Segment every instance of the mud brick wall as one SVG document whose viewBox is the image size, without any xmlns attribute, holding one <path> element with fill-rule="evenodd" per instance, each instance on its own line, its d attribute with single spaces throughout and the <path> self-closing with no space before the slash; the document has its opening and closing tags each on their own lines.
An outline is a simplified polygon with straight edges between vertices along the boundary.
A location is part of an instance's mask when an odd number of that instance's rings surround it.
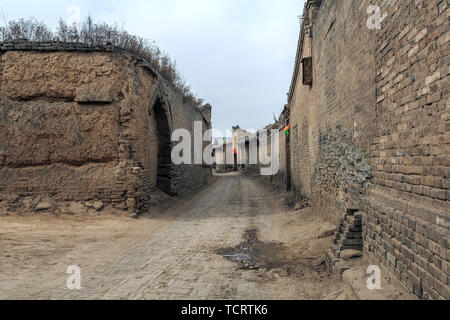
<svg viewBox="0 0 450 320">
<path fill-rule="evenodd" d="M 142 212 L 149 209 L 151 192 L 158 186 L 159 167 L 162 139 L 158 119 L 155 115 L 155 105 L 159 106 L 161 115 L 165 119 L 170 148 L 170 133 L 177 128 L 189 129 L 193 137 L 193 121 L 203 121 L 204 131 L 211 127 L 210 110 L 202 110 L 187 103 L 176 90 L 156 73 L 145 61 L 124 50 L 110 46 L 90 47 L 81 44 L 14 42 L 0 44 L 1 63 L 0 78 L 0 193 L 24 196 L 51 196 L 60 200 L 102 200 L 116 207 L 133 212 Z M 211 173 L 208 167 L 199 165 L 171 168 L 169 192 L 173 194 L 182 194 L 199 187 Z"/>
<path fill-rule="evenodd" d="M 113 176 L 119 161 L 118 151 L 119 123 L 120 118 L 117 92 L 123 67 L 114 63 L 110 54 L 88 53 L 81 52 L 75 55 L 67 52 L 56 52 L 51 54 L 37 51 L 2 51 L 1 62 L 2 67 L 0 87 L 1 106 L 0 111 L 0 149 L 5 157 L 0 171 L 0 192 L 32 195 L 38 192 L 49 193 L 64 200 L 96 198 L 103 200 L 111 197 L 111 190 L 114 186 Z"/>
<path fill-rule="evenodd" d="M 295 190 L 310 197 L 313 205 L 324 216 L 337 223 L 350 211 L 359 211 L 362 215 L 364 254 L 374 264 L 380 265 L 392 278 L 397 279 L 421 299 L 449 299 L 449 232 L 450 224 L 449 185 L 449 90 L 449 4 L 447 0 L 413 1 L 323 1 L 307 1 L 302 32 L 299 42 L 297 61 L 289 97 L 291 136 L 291 158 L 292 180 Z M 385 17 L 379 30 L 367 28 L 368 15 L 366 9 L 376 3 Z M 312 56 L 313 66 L 313 85 L 303 85 L 301 58 Z M 312 26 L 312 31 L 308 32 L 307 26 Z"/>
<path fill-rule="evenodd" d="M 170 84 L 164 81 L 164 90 L 170 93 L 167 97 L 168 104 L 171 106 L 171 110 L 173 125 L 173 130 L 178 129 L 186 129 L 190 131 L 192 138 L 194 138 L 194 125 L 196 121 L 202 123 L 202 136 L 205 135 L 206 130 L 211 129 L 211 115 L 210 110 L 201 110 L 204 112 L 200 112 L 197 108 L 186 102 L 182 95 L 174 91 Z M 175 195 L 181 195 L 185 192 L 199 188 L 212 174 L 211 169 L 205 165 L 184 164 L 180 166 L 174 166 L 173 170 L 172 189 L 172 193 Z M 192 139 L 191 149 L 194 153 L 194 140 Z M 203 143 L 204 148 L 207 144 Z"/>
</svg>

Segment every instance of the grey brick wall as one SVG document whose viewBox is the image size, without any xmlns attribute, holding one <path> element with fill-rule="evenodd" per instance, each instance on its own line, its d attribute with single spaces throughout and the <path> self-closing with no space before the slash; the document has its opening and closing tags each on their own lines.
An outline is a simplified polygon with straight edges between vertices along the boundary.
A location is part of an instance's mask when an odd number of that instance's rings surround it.
<svg viewBox="0 0 450 320">
<path fill-rule="evenodd" d="M 373 263 L 385 266 L 387 270 L 420 298 L 429 299 L 449 299 L 449 233 L 450 227 L 449 182 L 450 175 L 449 160 L 449 45 L 450 36 L 449 3 L 445 0 L 415 1 L 324 1 L 308 1 L 305 12 L 303 33 L 308 25 L 312 25 L 312 38 L 301 36 L 296 67 L 290 94 L 292 180 L 296 189 L 310 197 L 314 207 L 331 221 L 339 223 L 350 209 L 359 211 L 362 217 L 364 253 Z M 387 14 L 379 31 L 367 28 L 367 7 L 373 4 L 379 5 L 382 15 Z M 313 62 L 313 85 L 307 86 L 302 85 L 302 66 L 297 62 L 311 54 Z"/>
</svg>

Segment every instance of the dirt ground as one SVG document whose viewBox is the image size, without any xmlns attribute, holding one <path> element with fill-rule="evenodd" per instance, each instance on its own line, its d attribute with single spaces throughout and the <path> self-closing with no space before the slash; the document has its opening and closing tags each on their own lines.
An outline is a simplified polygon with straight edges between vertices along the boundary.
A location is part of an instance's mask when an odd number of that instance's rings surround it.
<svg viewBox="0 0 450 320">
<path fill-rule="evenodd" d="M 323 262 L 324 250 L 330 246 L 331 238 L 318 239 L 317 235 L 324 222 L 309 208 L 297 212 L 284 206 L 285 193 L 276 192 L 245 176 L 229 174 L 220 176 L 215 183 L 188 199 L 173 200 L 170 208 L 134 219 L 102 212 L 100 216 L 92 215 L 56 216 L 49 214 L 35 214 L 0 216 L 0 299 L 355 299 L 352 290 L 335 275 L 328 275 Z M 67 269 L 71 264 L 81 267 L 81 290 L 70 290 L 66 287 Z"/>
</svg>

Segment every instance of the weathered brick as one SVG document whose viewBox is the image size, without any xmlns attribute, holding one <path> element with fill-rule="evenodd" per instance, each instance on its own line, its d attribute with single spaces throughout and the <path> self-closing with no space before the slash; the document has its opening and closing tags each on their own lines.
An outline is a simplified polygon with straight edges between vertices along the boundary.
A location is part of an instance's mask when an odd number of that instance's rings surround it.
<svg viewBox="0 0 450 320">
<path fill-rule="evenodd" d="M 450 70 L 447 59 L 449 26 L 448 20 L 449 5 L 444 1 L 417 1 L 413 4 L 396 1 L 378 1 L 389 14 L 383 22 L 381 30 L 374 33 L 353 27 L 366 24 L 364 14 L 348 16 L 346 10 L 354 10 L 354 1 L 343 2 L 340 6 L 331 6 L 329 1 L 324 1 L 313 24 L 313 56 L 314 82 L 312 86 L 303 86 L 300 64 L 299 74 L 294 77 L 288 100 L 289 121 L 293 131 L 291 138 L 291 168 L 293 185 L 311 198 L 313 204 L 324 212 L 331 212 L 340 219 L 345 207 L 364 208 L 364 244 L 381 263 L 387 263 L 390 271 L 398 276 L 415 294 L 420 294 L 420 287 L 413 275 L 417 274 L 419 279 L 427 279 L 428 286 L 424 288 L 424 297 L 437 298 L 445 296 L 444 287 L 433 285 L 432 273 L 439 275 L 441 284 L 444 277 L 429 266 L 446 271 L 449 254 L 448 238 L 443 238 L 450 225 L 448 214 L 450 192 L 448 147 L 450 126 L 448 122 L 448 77 Z M 371 166 L 367 176 L 360 176 L 362 167 Z M 358 43 L 362 41 L 369 43 L 362 52 Z M 357 7 L 364 8 L 370 1 L 362 0 Z M 363 70 L 371 70 L 375 71 L 369 77 Z M 358 40 L 352 39 L 353 32 L 358 32 Z M 337 63 L 344 56 L 345 62 Z M 338 30 L 347 30 L 344 34 Z M 362 94 L 363 90 L 371 94 Z"/>
</svg>

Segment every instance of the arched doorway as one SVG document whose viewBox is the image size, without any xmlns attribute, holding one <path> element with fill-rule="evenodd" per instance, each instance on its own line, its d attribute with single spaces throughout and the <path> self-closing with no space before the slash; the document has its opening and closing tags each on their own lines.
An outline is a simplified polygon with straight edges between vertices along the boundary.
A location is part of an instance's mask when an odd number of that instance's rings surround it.
<svg viewBox="0 0 450 320">
<path fill-rule="evenodd" d="M 171 195 L 172 193 L 172 168 L 171 153 L 172 149 L 170 128 L 169 123 L 168 117 L 162 101 L 158 99 L 155 104 L 153 110 L 157 128 L 158 146 L 158 157 L 157 180 L 157 187 L 166 194 Z"/>
</svg>

